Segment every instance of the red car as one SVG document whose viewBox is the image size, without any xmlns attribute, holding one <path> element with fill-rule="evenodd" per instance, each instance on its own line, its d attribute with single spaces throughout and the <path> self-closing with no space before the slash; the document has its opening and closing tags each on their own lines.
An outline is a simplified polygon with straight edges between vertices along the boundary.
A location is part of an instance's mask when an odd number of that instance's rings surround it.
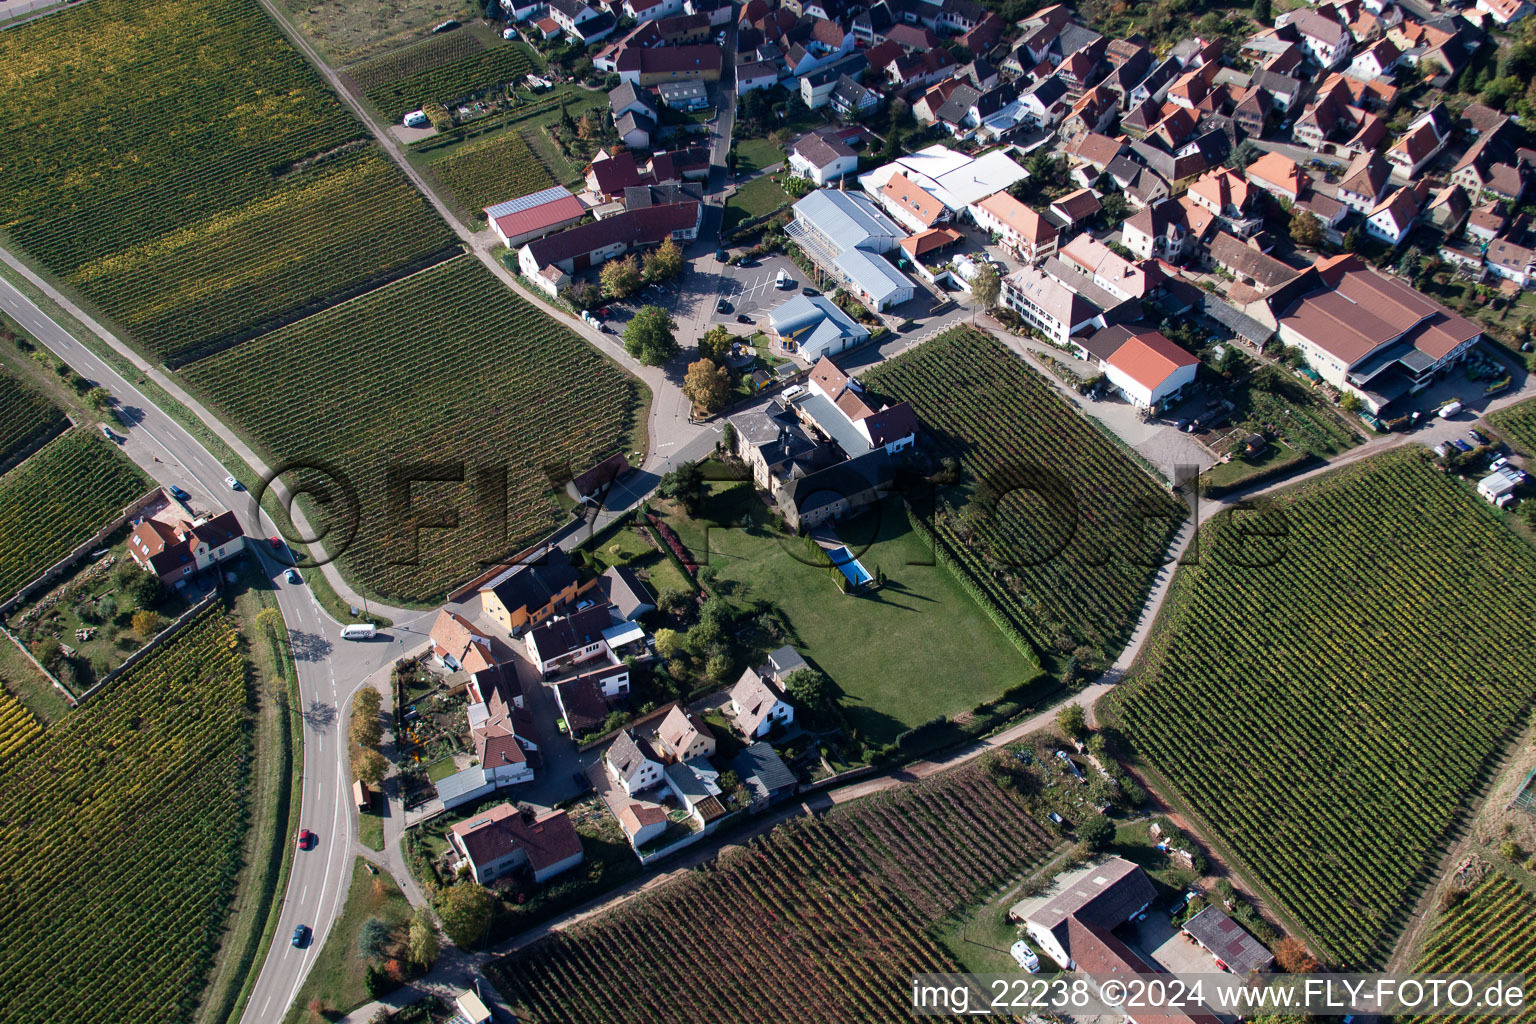
<svg viewBox="0 0 1536 1024">
<path fill-rule="evenodd" d="M 282 540 L 278 537 L 274 536 L 268 538 L 269 544 L 275 549 L 281 549 L 283 545 Z"/>
<path fill-rule="evenodd" d="M 297 838 L 298 847 L 302 850 L 307 850 L 314 845 L 316 836 L 309 829 L 301 829 Z"/>
</svg>

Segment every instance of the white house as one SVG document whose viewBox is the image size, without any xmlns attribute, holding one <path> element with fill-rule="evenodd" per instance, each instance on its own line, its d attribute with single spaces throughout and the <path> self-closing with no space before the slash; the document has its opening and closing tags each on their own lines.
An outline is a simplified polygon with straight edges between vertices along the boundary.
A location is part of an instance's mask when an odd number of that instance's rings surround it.
<svg viewBox="0 0 1536 1024">
<path fill-rule="evenodd" d="M 759 60 L 736 66 L 736 91 L 739 96 L 755 89 L 772 88 L 778 83 L 779 77 L 778 65 L 772 61 Z"/>
<path fill-rule="evenodd" d="M 813 363 L 828 355 L 835 354 L 862 343 L 870 337 L 869 330 L 849 317 L 843 310 L 824 296 L 807 296 L 799 295 L 772 310 L 769 315 L 771 331 L 786 351 L 795 353 L 808 362 Z"/>
<path fill-rule="evenodd" d="M 1002 282 L 1002 296 L 1004 304 L 1015 311 L 1028 323 L 1048 336 L 1055 345 L 1066 346 L 1073 335 L 1092 326 L 1104 326 L 1102 311 L 1091 302 L 1039 268 L 1030 266 L 1009 274 Z"/>
<path fill-rule="evenodd" d="M 1300 34 L 1299 43 L 1306 56 L 1324 70 L 1331 70 L 1343 62 L 1348 56 L 1353 40 L 1347 28 L 1337 20 L 1317 11 L 1303 10 L 1290 21 Z"/>
<path fill-rule="evenodd" d="M 1497 504 L 1507 496 L 1512 494 L 1526 479 L 1526 474 L 1510 464 L 1506 464 L 1496 471 L 1481 479 L 1477 485 L 1477 490 L 1487 501 Z"/>
<path fill-rule="evenodd" d="M 666 830 L 668 819 L 665 809 L 656 804 L 629 803 L 619 811 L 617 816 L 620 824 L 633 847 L 637 849 L 663 833 Z"/>
<path fill-rule="evenodd" d="M 583 855 L 580 837 L 565 811 L 557 809 L 528 821 L 511 803 L 504 803 L 450 827 L 449 841 L 453 851 L 467 863 L 474 881 L 483 885 L 520 867 L 528 866 L 536 882 L 542 882 L 581 863 Z"/>
<path fill-rule="evenodd" d="M 1002 243 L 1024 261 L 1030 263 L 1038 262 L 1056 251 L 1059 235 L 1057 228 L 1038 213 L 1005 191 L 1001 191 L 967 207 L 977 226 L 998 236 Z"/>
<path fill-rule="evenodd" d="M 681 13 L 683 5 L 682 0 L 623 0 L 620 10 L 638 24 L 664 17 L 668 17 Z"/>
<path fill-rule="evenodd" d="M 1166 408 L 1189 386 L 1194 383 L 1199 364 L 1198 358 L 1184 350 L 1155 329 L 1129 335 L 1101 364 L 1107 378 L 1131 404 L 1139 408 L 1156 410 Z"/>
<path fill-rule="evenodd" d="M 1523 289 L 1536 282 L 1536 252 L 1502 237 L 1491 242 L 1487 247 L 1484 257 L 1488 271 L 1501 278 L 1513 281 Z"/>
<path fill-rule="evenodd" d="M 1388 39 L 1382 38 L 1355 56 L 1347 72 L 1352 77 L 1365 81 L 1371 81 L 1387 73 L 1396 65 L 1400 55 L 1397 47 Z"/>
<path fill-rule="evenodd" d="M 833 133 L 812 132 L 799 139 L 790 147 L 788 161 L 791 172 L 797 176 L 809 178 L 819 187 L 823 187 L 857 170 L 858 160 L 856 152 Z"/>
<path fill-rule="evenodd" d="M 1422 207 L 1422 198 L 1415 187 L 1404 186 L 1376 206 L 1367 218 L 1365 226 L 1367 234 L 1394 247 L 1400 245 L 1412 230 Z"/>
<path fill-rule="evenodd" d="M 631 730 L 625 729 L 616 736 L 605 754 L 605 764 L 607 769 L 629 796 L 658 785 L 662 780 L 662 765 L 648 744 L 643 740 L 637 739 Z"/>
<path fill-rule="evenodd" d="M 676 760 L 689 761 L 699 758 L 708 758 L 713 756 L 717 748 L 717 741 L 709 727 L 698 715 L 685 711 L 679 706 L 674 706 L 663 720 L 657 731 L 657 735 L 669 754 Z"/>
<path fill-rule="evenodd" d="M 1524 18 L 1536 9 L 1528 0 L 1477 0 L 1476 9 L 1489 17 L 1500 26 L 1507 26 Z"/>
<path fill-rule="evenodd" d="M 184 579 L 243 553 L 247 545 L 242 527 L 232 510 L 213 517 L 203 517 L 188 521 L 178 517 L 173 521 L 152 517 L 138 520 L 129 536 L 127 547 L 129 555 L 140 567 L 152 572 L 166 585 L 180 585 Z"/>
<path fill-rule="evenodd" d="M 753 669 L 748 668 L 730 692 L 729 706 L 739 730 L 749 741 L 765 737 L 775 725 L 789 726 L 794 720 L 794 707 L 781 697 L 776 687 Z"/>
</svg>

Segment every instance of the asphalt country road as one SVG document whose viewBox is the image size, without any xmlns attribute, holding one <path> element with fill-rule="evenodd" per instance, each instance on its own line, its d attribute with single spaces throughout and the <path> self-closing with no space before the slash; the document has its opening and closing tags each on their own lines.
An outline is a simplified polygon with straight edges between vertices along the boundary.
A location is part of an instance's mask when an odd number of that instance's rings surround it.
<svg viewBox="0 0 1536 1024">
<path fill-rule="evenodd" d="M 279 532 L 248 494 L 233 492 L 223 483 L 229 472 L 203 446 L 128 381 L 10 283 L 0 279 L 0 309 L 83 376 L 109 390 L 122 414 L 109 424 L 123 438 L 122 449 L 159 484 L 185 487 L 196 509 L 214 511 L 230 506 L 239 518 L 262 570 L 269 577 L 292 640 L 304 721 L 300 825 L 318 835 L 314 848 L 296 854 L 275 938 L 244 1017 L 253 1022 L 275 1020 L 285 1012 L 345 900 L 351 876 L 353 838 L 343 712 L 347 700 L 368 675 L 421 641 L 409 623 L 391 629 L 388 638 L 364 644 L 340 639 L 340 625 L 323 612 L 305 583 L 288 583 L 281 563 L 264 539 Z M 298 923 L 313 928 L 313 939 L 303 948 L 293 948 L 288 940 Z M 345 645 L 347 657 L 335 657 L 339 645 Z"/>
</svg>

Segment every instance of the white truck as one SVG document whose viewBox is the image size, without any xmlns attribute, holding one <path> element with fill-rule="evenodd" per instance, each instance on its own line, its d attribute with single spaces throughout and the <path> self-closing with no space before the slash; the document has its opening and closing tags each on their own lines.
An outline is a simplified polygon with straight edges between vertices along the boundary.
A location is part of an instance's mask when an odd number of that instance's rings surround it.
<svg viewBox="0 0 1536 1024">
<path fill-rule="evenodd" d="M 364 640 L 373 639 L 377 634 L 377 627 L 373 624 L 353 624 L 345 626 L 340 634 L 342 638 L 348 640 Z"/>
</svg>

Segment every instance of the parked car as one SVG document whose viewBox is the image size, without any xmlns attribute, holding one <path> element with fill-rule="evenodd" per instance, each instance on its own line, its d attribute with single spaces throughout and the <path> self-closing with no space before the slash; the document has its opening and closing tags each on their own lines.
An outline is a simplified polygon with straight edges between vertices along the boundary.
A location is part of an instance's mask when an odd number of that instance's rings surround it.
<svg viewBox="0 0 1536 1024">
<path fill-rule="evenodd" d="M 1478 430 L 1474 428 L 1468 430 L 1468 435 L 1477 445 L 1486 445 L 1490 443 L 1488 437 Z"/>
<path fill-rule="evenodd" d="M 308 943 L 310 931 L 306 925 L 300 924 L 295 927 L 291 941 L 292 946 L 296 948 L 301 948 Z"/>
<path fill-rule="evenodd" d="M 240 491 L 244 490 L 243 484 L 231 474 L 225 477 L 225 484 L 233 491 Z"/>
<path fill-rule="evenodd" d="M 716 309 L 717 313 L 724 314 L 732 313 L 734 306 L 728 301 L 722 298 L 717 300 Z"/>
<path fill-rule="evenodd" d="M 1452 400 L 1437 410 L 1437 416 L 1443 419 L 1449 419 L 1459 414 L 1463 408 L 1463 403 L 1459 400 Z"/>
<path fill-rule="evenodd" d="M 795 283 L 794 279 L 784 270 L 779 270 L 776 275 L 775 282 L 777 288 L 782 289 L 794 288 Z"/>
<path fill-rule="evenodd" d="M 739 314 L 735 317 L 737 322 L 743 324 L 753 324 L 754 320 L 751 316 L 744 314 Z"/>
<path fill-rule="evenodd" d="M 1508 458 L 1502 456 L 1491 462 L 1489 468 L 1491 472 L 1496 472 L 1509 464 Z"/>
<path fill-rule="evenodd" d="M 728 257 L 726 251 L 723 249 L 717 249 L 715 253 L 715 258 L 718 262 L 723 263 L 727 262 Z"/>
<path fill-rule="evenodd" d="M 1459 439 L 1452 439 L 1450 443 L 1460 452 L 1469 452 L 1473 450 L 1472 446 L 1465 441 L 1458 438 Z"/>
<path fill-rule="evenodd" d="M 819 296 L 821 293 L 816 289 L 809 287 L 802 287 L 802 295 L 809 297 Z"/>
<path fill-rule="evenodd" d="M 316 837 L 314 833 L 307 829 L 301 829 L 297 838 L 297 845 L 300 850 L 309 850 L 314 843 Z"/>
<path fill-rule="evenodd" d="M 285 574 L 286 582 L 297 584 L 302 583 L 302 578 L 296 569 L 290 567 Z"/>
<path fill-rule="evenodd" d="M 108 441 L 116 443 L 118 439 L 112 430 L 107 425 L 103 424 L 100 429 L 105 437 Z"/>
<path fill-rule="evenodd" d="M 167 488 L 169 493 L 176 501 L 185 503 L 190 500 L 190 494 L 177 485 L 171 485 Z"/>
</svg>

